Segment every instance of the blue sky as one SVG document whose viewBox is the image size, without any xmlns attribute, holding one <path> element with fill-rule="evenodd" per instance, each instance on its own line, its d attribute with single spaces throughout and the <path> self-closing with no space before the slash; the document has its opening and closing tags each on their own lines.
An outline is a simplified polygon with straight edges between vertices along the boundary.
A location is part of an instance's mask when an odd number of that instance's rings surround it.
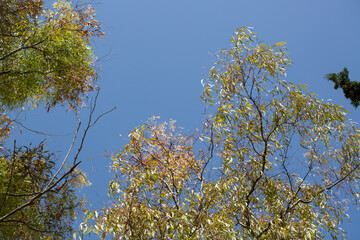
<svg viewBox="0 0 360 240">
<path fill-rule="evenodd" d="M 95 53 L 99 58 L 98 64 L 101 68 L 99 82 L 101 89 L 97 110 L 99 114 L 115 106 L 117 110 L 106 116 L 90 131 L 81 157 L 83 161 L 81 167 L 88 175 L 93 184 L 82 191 L 95 208 L 101 207 L 103 202 L 107 202 L 107 187 L 112 175 L 109 171 L 109 160 L 104 157 L 105 153 L 118 152 L 126 141 L 126 137 L 130 129 L 143 123 L 153 115 L 160 115 L 162 120 L 176 119 L 178 125 L 190 130 L 201 126 L 204 108 L 199 96 L 202 92 L 201 79 L 206 78 L 208 71 L 216 60 L 213 55 L 219 50 L 230 46 L 230 40 L 235 28 L 243 26 L 253 27 L 259 38 L 267 44 L 274 44 L 280 41 L 285 41 L 293 64 L 288 73 L 288 81 L 310 85 L 310 90 L 318 94 L 321 99 L 331 99 L 336 103 L 344 106 L 351 112 L 350 117 L 360 122 L 360 109 L 355 110 L 340 90 L 335 91 L 331 82 L 324 80 L 324 74 L 331 72 L 339 72 L 345 66 L 350 70 L 350 79 L 360 81 L 360 25 L 360 0 L 304 0 L 300 1 L 278 0 L 258 0 L 254 1 L 232 0 L 183 0 L 179 1 L 167 0 L 96 0 L 93 5 L 107 35 L 105 40 L 99 39 L 94 41 Z M 27 126 L 37 130 L 59 134 L 72 132 L 76 125 L 73 115 L 59 108 L 48 114 L 42 109 L 31 111 L 21 116 Z M 353 207 L 350 214 L 353 224 L 345 224 L 344 229 L 349 232 L 348 239 L 358 239 L 360 219 L 360 212 Z M 62 155 L 70 144 L 71 136 L 65 137 L 47 137 L 49 147 Z M 28 141 L 35 141 L 40 136 L 32 136 Z M 86 114 L 82 114 L 83 119 L 86 120 Z"/>
</svg>

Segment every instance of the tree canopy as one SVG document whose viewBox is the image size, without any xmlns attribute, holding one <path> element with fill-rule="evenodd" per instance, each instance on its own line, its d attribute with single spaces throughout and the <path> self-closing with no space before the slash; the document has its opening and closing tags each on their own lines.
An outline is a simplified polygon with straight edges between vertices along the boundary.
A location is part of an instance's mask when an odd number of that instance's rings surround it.
<svg viewBox="0 0 360 240">
<path fill-rule="evenodd" d="M 0 220 L 0 237 L 3 239 L 43 239 L 47 236 L 51 236 L 57 238 L 68 236 L 73 230 L 75 210 L 82 203 L 75 194 L 74 189 L 82 182 L 78 172 L 74 171 L 67 173 L 61 184 L 56 184 L 50 188 L 47 186 L 51 181 L 55 167 L 55 156 L 44 149 L 44 142 L 36 146 L 25 146 L 17 147 L 9 154 L 2 152 L 0 160 L 0 168 L 3 172 L 0 176 L 0 211 L 1 215 Z"/>
<path fill-rule="evenodd" d="M 77 7 L 72 6 L 69 1 L 55 1 L 53 9 L 45 8 L 43 0 L 3 0 L 0 4 L 0 91 L 0 102 L 3 107 L 12 108 L 27 104 L 46 103 L 49 108 L 60 102 L 68 101 L 73 104 L 79 104 L 83 94 L 94 89 L 94 85 L 96 78 L 96 72 L 93 64 L 95 59 L 92 53 L 92 49 L 89 45 L 92 36 L 102 36 L 103 34 L 100 30 L 100 25 L 95 18 L 95 12 L 93 8 Z"/>
<path fill-rule="evenodd" d="M 61 104 L 67 101 L 77 117 L 78 107 L 88 92 L 94 90 L 97 76 L 94 64 L 95 59 L 90 43 L 92 37 L 105 35 L 100 30 L 100 24 L 95 18 L 95 12 L 92 7 L 83 5 L 75 6 L 68 1 L 60 0 L 54 3 L 53 8 L 48 8 L 42 0 L 1 0 L 0 5 L 0 185 L 0 239 L 69 239 L 73 232 L 76 211 L 82 206 L 84 200 L 75 194 L 75 189 L 87 184 L 86 177 L 77 166 L 81 163 L 78 157 L 88 130 L 94 123 L 90 121 L 94 109 L 91 107 L 90 119 L 84 130 L 78 149 L 70 162 L 68 158 L 77 139 L 81 123 L 80 118 L 70 149 L 65 149 L 68 153 L 60 162 L 55 154 L 47 150 L 45 141 L 27 146 L 18 145 L 15 139 L 10 138 L 11 131 L 17 125 L 21 125 L 18 120 L 9 117 L 9 113 L 14 110 L 36 107 L 40 104 L 45 104 L 48 111 L 57 104 Z"/>
<path fill-rule="evenodd" d="M 291 62 L 282 42 L 269 46 L 258 40 L 257 35 L 245 27 L 236 30 L 232 40 L 232 47 L 221 51 L 218 56 L 218 63 L 209 71 L 209 79 L 204 85 L 203 100 L 207 106 L 208 116 L 204 121 L 203 132 L 191 134 L 175 126 L 174 122 L 162 123 L 155 117 L 145 124 L 131 131 L 129 143 L 111 158 L 114 177 L 109 186 L 110 202 L 100 211 L 88 211 L 86 220 L 81 227 L 84 233 L 94 232 L 102 238 L 123 239 L 323 239 L 326 235 L 336 239 L 345 238 L 345 233 L 339 226 L 346 217 L 346 200 L 358 202 L 358 192 L 360 140 L 360 132 L 355 125 L 346 118 L 347 111 L 339 105 L 319 100 L 303 85 L 284 80 Z"/>
</svg>

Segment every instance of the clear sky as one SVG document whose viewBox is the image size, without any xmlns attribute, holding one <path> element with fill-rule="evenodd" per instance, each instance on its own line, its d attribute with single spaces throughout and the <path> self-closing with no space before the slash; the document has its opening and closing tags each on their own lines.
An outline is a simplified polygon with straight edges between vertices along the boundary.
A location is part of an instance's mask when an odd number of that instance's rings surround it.
<svg viewBox="0 0 360 240">
<path fill-rule="evenodd" d="M 344 106 L 349 110 L 354 121 L 360 121 L 360 109 L 355 110 L 344 97 L 341 90 L 335 91 L 332 83 L 324 79 L 325 73 L 341 71 L 345 65 L 350 71 L 350 79 L 360 81 L 360 0 L 354 0 L 221 0 L 95 0 L 93 5 L 106 33 L 106 40 L 98 39 L 94 42 L 95 53 L 99 58 L 100 75 L 99 82 L 101 89 L 97 110 L 99 114 L 117 105 L 117 110 L 106 116 L 95 126 L 91 129 L 81 156 L 83 160 L 81 167 L 88 175 L 93 184 L 83 191 L 94 208 L 100 208 L 102 203 L 107 201 L 107 185 L 113 174 L 109 172 L 109 160 L 104 157 L 105 153 L 118 152 L 126 141 L 126 137 L 130 129 L 143 123 L 153 115 L 160 115 L 162 120 L 176 119 L 178 125 L 190 130 L 201 126 L 204 108 L 199 97 L 202 91 L 201 79 L 207 77 L 207 73 L 216 59 L 210 55 L 220 49 L 230 47 L 230 40 L 235 28 L 243 26 L 253 27 L 259 38 L 267 44 L 274 44 L 280 41 L 285 41 L 293 64 L 288 73 L 288 80 L 297 83 L 304 83 L 310 85 L 310 89 L 324 99 L 331 99 L 336 103 Z M 60 108 L 48 114 L 42 109 L 21 115 L 27 126 L 37 130 L 54 133 L 68 133 L 74 130 L 76 122 L 71 113 L 66 113 Z M 353 224 L 344 224 L 344 229 L 349 232 L 348 239 L 357 239 L 360 234 L 360 211 L 353 207 L 349 213 Z M 47 137 L 49 147 L 59 152 L 60 156 L 70 144 L 71 136 L 66 137 Z M 39 138 L 35 136 L 28 141 L 34 141 Z M 87 115 L 81 115 L 85 121 Z"/>
</svg>

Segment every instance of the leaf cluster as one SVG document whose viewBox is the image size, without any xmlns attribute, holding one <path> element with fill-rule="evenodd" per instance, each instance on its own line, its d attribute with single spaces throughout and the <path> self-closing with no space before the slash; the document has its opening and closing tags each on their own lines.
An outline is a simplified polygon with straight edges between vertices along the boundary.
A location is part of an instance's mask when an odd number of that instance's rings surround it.
<svg viewBox="0 0 360 240">
<path fill-rule="evenodd" d="M 55 166 L 54 155 L 44 149 L 44 142 L 37 146 L 31 147 L 15 147 L 11 153 L 2 152 L 0 159 L 0 238 L 5 239 L 42 239 L 45 237 L 52 237 L 52 239 L 60 239 L 68 236 L 72 231 L 72 226 L 75 210 L 80 203 L 74 193 L 74 185 L 81 177 L 75 172 L 67 176 L 63 183 L 53 188 L 38 198 L 33 197 L 42 192 L 53 176 L 53 170 Z M 28 203 L 28 207 L 22 207 Z M 14 208 L 19 210 L 14 212 Z"/>
<path fill-rule="evenodd" d="M 81 103 L 81 98 L 86 93 L 94 89 L 97 76 L 95 71 L 94 64 L 95 59 L 92 53 L 92 49 L 89 44 L 92 36 L 101 36 L 105 33 L 100 32 L 100 25 L 95 19 L 95 11 L 91 8 L 75 8 L 67 1 L 59 1 L 54 3 L 54 10 L 45 8 L 43 1 L 32 0 L 28 1 L 16 0 L 3 0 L 0 4 L 0 102 L 2 106 L 11 109 L 28 104 L 46 103 L 48 108 L 65 101 L 75 105 Z"/>
<path fill-rule="evenodd" d="M 344 68 L 341 72 L 337 73 L 330 73 L 325 76 L 326 78 L 327 79 L 335 83 L 334 88 L 337 89 L 340 87 L 343 91 L 344 95 L 346 98 L 351 100 L 351 104 L 356 108 L 359 106 L 360 102 L 360 83 L 356 81 L 351 81 L 349 78 L 349 72 L 347 68 Z"/>
</svg>

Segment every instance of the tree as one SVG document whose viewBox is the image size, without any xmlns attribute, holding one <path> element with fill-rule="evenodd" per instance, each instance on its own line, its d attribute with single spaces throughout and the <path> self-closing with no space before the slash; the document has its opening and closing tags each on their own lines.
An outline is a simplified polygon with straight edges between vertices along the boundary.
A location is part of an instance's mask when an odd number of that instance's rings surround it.
<svg viewBox="0 0 360 240">
<path fill-rule="evenodd" d="M 325 76 L 327 79 L 335 83 L 334 88 L 337 89 L 340 87 L 343 91 L 344 95 L 346 98 L 351 100 L 351 104 L 356 108 L 359 106 L 360 102 L 360 83 L 355 81 L 351 81 L 349 78 L 349 72 L 347 68 L 345 67 L 342 71 L 336 74 L 337 73 L 330 73 Z"/>
<path fill-rule="evenodd" d="M 90 116 L 81 136 L 80 132 L 81 121 L 78 117 L 79 107 L 84 103 L 83 98 L 90 92 L 96 89 L 95 83 L 97 76 L 94 64 L 95 59 L 90 44 L 92 37 L 98 36 L 103 38 L 104 33 L 100 32 L 100 24 L 95 18 L 94 8 L 82 6 L 73 6 L 70 2 L 61 0 L 55 2 L 53 9 L 47 8 L 42 0 L 2 0 L 0 4 L 0 145 L 0 239 L 68 239 L 73 231 L 73 225 L 76 212 L 83 203 L 83 199 L 79 198 L 75 193 L 75 189 L 87 184 L 86 177 L 78 167 L 80 163 L 79 156 L 88 130 L 100 118 L 92 119 L 96 103 L 97 95 L 90 107 Z M 34 108 L 44 103 L 48 112 L 52 106 L 65 103 L 69 104 L 79 121 L 71 145 L 62 161 L 58 161 L 57 157 L 46 149 L 44 141 L 38 144 L 32 144 L 28 146 L 18 146 L 16 140 L 11 141 L 9 136 L 15 125 L 23 126 L 21 122 L 10 118 L 8 113 L 13 110 L 22 109 L 27 106 Z M 76 144 L 76 140 L 80 142 L 70 162 L 70 154 Z"/>
<path fill-rule="evenodd" d="M 338 226 L 346 217 L 346 201 L 358 201 L 358 180 L 360 176 L 359 147 L 360 132 L 353 123 L 347 121 L 345 109 L 335 104 L 318 100 L 314 94 L 308 92 L 305 86 L 285 81 L 286 69 L 291 63 L 281 42 L 268 47 L 246 28 L 236 29 L 230 49 L 219 52 L 218 63 L 211 69 L 202 97 L 208 107 L 209 118 L 205 120 L 203 134 L 186 134 L 172 123 L 159 123 L 155 118 L 129 133 L 130 141 L 122 150 L 112 156 L 112 168 L 115 174 L 109 186 L 110 202 L 100 211 L 88 211 L 87 217 L 81 227 L 84 233 L 94 232 L 103 239 L 107 236 L 118 239 L 321 239 L 329 235 L 334 239 L 345 238 L 345 232 Z"/>
<path fill-rule="evenodd" d="M 81 95 L 94 89 L 94 82 L 96 78 L 96 72 L 93 65 L 94 59 L 92 49 L 89 45 L 92 36 L 102 36 L 99 23 L 95 18 L 95 12 L 93 8 L 72 7 L 68 1 L 61 0 L 54 3 L 54 10 L 45 8 L 43 1 L 37 0 L 24 1 L 20 0 L 5 0 L 0 2 L 0 11 L 1 15 L 0 22 L 0 63 L 0 101 L 3 106 L 9 108 L 19 107 L 27 103 L 35 104 L 41 102 L 46 103 L 48 108 L 60 102 L 68 101 L 73 104 L 81 103 Z"/>
<path fill-rule="evenodd" d="M 0 167 L 3 172 L 0 177 L 1 200 L 0 205 L 1 218 L 0 233 L 1 239 L 41 239 L 46 236 L 50 236 L 58 238 L 66 236 L 73 231 L 72 226 L 74 220 L 75 210 L 81 202 L 75 194 L 74 190 L 83 180 L 79 172 L 71 171 L 66 174 L 60 184 L 56 184 L 50 188 L 46 185 L 52 182 L 51 181 L 55 167 L 54 155 L 48 152 L 44 148 L 44 143 L 40 143 L 38 146 L 28 147 L 24 146 L 18 147 L 14 146 L 14 150 L 8 156 L 3 151 L 0 161 Z"/>
</svg>

